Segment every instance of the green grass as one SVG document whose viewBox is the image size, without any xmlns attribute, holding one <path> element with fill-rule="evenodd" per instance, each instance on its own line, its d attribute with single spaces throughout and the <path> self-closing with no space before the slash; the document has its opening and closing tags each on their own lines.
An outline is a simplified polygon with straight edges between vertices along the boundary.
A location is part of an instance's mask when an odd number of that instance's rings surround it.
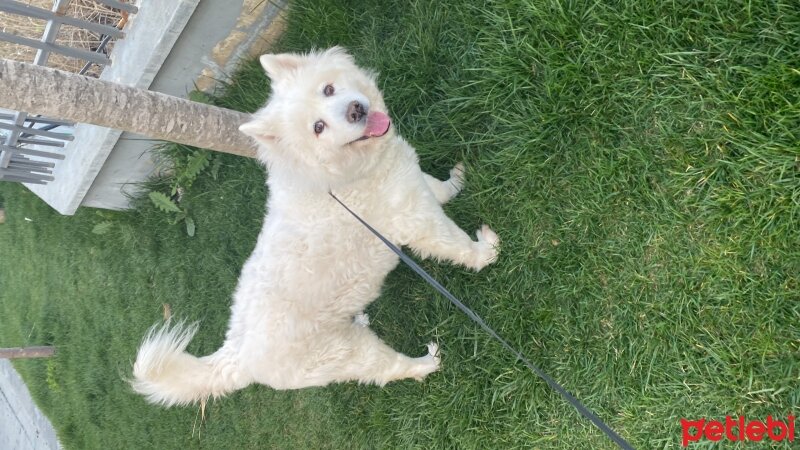
<svg viewBox="0 0 800 450">
<path fill-rule="evenodd" d="M 361 64 L 376 69 L 397 130 L 419 150 L 423 168 L 442 178 L 457 160 L 467 162 L 468 185 L 446 210 L 467 231 L 488 222 L 504 240 L 500 262 L 478 274 L 428 261 L 423 265 L 524 353 L 593 409 L 637 448 L 680 448 L 680 418 L 800 414 L 800 16 L 794 2 L 587 2 L 518 0 L 478 3 L 467 0 L 364 2 L 295 0 L 281 50 L 304 50 L 338 44 L 349 47 Z M 286 393 L 255 385 L 209 405 L 200 432 L 192 432 L 197 408 L 161 409 L 147 405 L 125 385 L 139 340 L 168 302 L 176 315 L 203 322 L 190 351 L 208 354 L 221 343 L 238 270 L 254 244 L 265 207 L 264 171 L 253 161 L 222 155 L 216 180 L 207 170 L 186 192 L 182 202 L 198 224 L 194 239 L 144 200 L 136 211 L 115 214 L 82 208 L 75 217 L 60 217 L 18 185 L 0 184 L 8 219 L 0 230 L 0 346 L 53 344 L 60 350 L 55 359 L 16 363 L 68 448 L 611 448 L 612 444 L 544 384 L 404 267 L 390 274 L 382 297 L 369 309 L 374 328 L 393 348 L 417 354 L 432 337 L 442 341 L 443 370 L 421 384 L 407 380 L 382 388 L 346 384 Z M 249 63 L 215 103 L 251 112 L 263 102 L 269 88 L 256 63 Z M 105 235 L 92 234 L 93 227 L 109 220 L 113 225 Z"/>
</svg>

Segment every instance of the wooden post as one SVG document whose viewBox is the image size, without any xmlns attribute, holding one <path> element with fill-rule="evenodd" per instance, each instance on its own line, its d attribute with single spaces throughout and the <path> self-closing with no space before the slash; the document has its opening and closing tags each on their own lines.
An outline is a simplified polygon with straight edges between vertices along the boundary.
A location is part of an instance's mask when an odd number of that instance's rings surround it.
<svg viewBox="0 0 800 450">
<path fill-rule="evenodd" d="M 0 359 L 12 359 L 35 358 L 50 357 L 54 355 L 55 351 L 55 347 L 49 346 L 33 346 L 35 347 L 13 348 L 0 348 Z"/>
<path fill-rule="evenodd" d="M 244 113 L 195 102 L 156 92 L 131 87 L 40 66 L 0 58 L 0 107 L 76 122 L 92 124 L 145 135 L 152 138 L 254 158 L 257 152 L 256 142 L 238 130 L 239 125 L 249 121 L 252 116 Z"/>
</svg>

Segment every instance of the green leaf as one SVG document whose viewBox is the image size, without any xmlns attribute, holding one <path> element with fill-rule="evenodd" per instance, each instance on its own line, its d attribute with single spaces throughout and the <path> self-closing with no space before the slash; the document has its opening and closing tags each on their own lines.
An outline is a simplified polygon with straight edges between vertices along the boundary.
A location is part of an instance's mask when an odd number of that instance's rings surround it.
<svg viewBox="0 0 800 450">
<path fill-rule="evenodd" d="M 201 91 L 196 90 L 189 93 L 188 98 L 192 101 L 206 104 L 213 105 L 213 97 L 212 97 L 206 93 Z"/>
<path fill-rule="evenodd" d="M 107 233 L 113 226 L 113 222 L 108 221 L 104 221 L 95 225 L 92 230 L 92 233 L 99 235 L 102 235 Z"/>
<path fill-rule="evenodd" d="M 207 151 L 199 150 L 193 153 L 188 159 L 186 166 L 181 171 L 179 184 L 180 184 L 188 188 L 194 181 L 205 169 L 210 163 L 211 154 Z"/>
<path fill-rule="evenodd" d="M 185 219 L 186 226 L 186 230 L 189 237 L 194 237 L 196 229 L 194 220 L 190 217 L 187 216 Z"/>
<path fill-rule="evenodd" d="M 168 197 L 164 194 L 160 192 L 150 192 L 149 197 L 155 206 L 159 209 L 165 212 L 180 213 L 181 209 Z"/>
</svg>

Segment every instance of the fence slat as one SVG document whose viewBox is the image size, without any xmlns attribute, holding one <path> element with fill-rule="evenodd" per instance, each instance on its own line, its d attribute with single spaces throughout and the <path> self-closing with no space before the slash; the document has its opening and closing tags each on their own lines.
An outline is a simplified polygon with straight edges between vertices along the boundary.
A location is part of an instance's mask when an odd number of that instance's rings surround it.
<svg viewBox="0 0 800 450">
<path fill-rule="evenodd" d="M 45 167 L 37 165 L 26 163 L 13 162 L 9 165 L 8 169 L 13 169 L 22 170 L 28 173 L 38 173 L 45 174 L 49 175 L 53 173 L 53 168 L 49 167 Z"/>
<path fill-rule="evenodd" d="M 27 112 L 16 112 L 10 121 L 13 127 L 20 127 L 24 125 L 24 121 L 27 116 Z M 3 143 L 11 147 L 16 146 L 20 133 L 15 130 L 13 128 Z M 0 168 L 4 168 L 7 167 L 13 154 L 8 152 L 3 152 L 0 147 Z M 1 121 L 0 126 L 4 125 Z"/>
<path fill-rule="evenodd" d="M 52 181 L 52 176 L 48 175 L 51 173 L 49 170 L 45 171 L 43 169 L 27 170 L 26 169 L 9 166 L 8 168 L 0 169 L 0 173 L 19 176 L 28 176 L 37 177 L 46 180 L 50 178 L 48 181 Z"/>
<path fill-rule="evenodd" d="M 54 147 L 64 147 L 64 141 L 58 140 L 47 140 L 23 137 L 18 139 L 18 143 L 33 145 L 47 146 Z"/>
<path fill-rule="evenodd" d="M 33 167 L 50 168 L 50 169 L 54 168 L 55 164 L 51 162 L 30 160 L 30 159 L 12 159 L 9 165 L 13 165 L 15 167 Z M 23 156 L 18 156 L 20 158 Z"/>
<path fill-rule="evenodd" d="M 17 155 L 10 161 L 9 168 L 35 168 L 35 170 L 44 171 L 43 173 L 49 172 L 52 167 L 46 162 L 37 161 L 29 159 L 23 155 Z"/>
<path fill-rule="evenodd" d="M 27 174 L 38 177 L 44 177 L 52 174 L 52 170 L 48 168 L 34 167 L 25 167 L 14 165 L 10 165 L 8 168 L 0 169 L 1 170 L 13 175 L 25 176 Z"/>
<path fill-rule="evenodd" d="M 0 151 L 7 152 L 14 154 L 19 154 L 35 156 L 48 158 L 62 160 L 66 158 L 63 154 L 31 149 L 22 147 L 11 147 L 4 145 L 0 145 Z"/>
<path fill-rule="evenodd" d="M 111 62 L 109 58 L 94 52 L 68 47 L 56 44 L 52 44 L 7 33 L 0 31 L 0 39 L 9 42 L 61 54 L 66 56 L 93 62 L 103 65 L 110 65 Z"/>
<path fill-rule="evenodd" d="M 61 25 L 61 23 L 53 21 L 48 21 L 41 41 L 50 43 L 54 42 Z M 55 14 L 61 16 L 65 15 L 71 0 L 55 0 L 52 10 Z M 50 53 L 48 50 L 38 49 L 34 59 L 34 64 L 45 66 L 49 57 Z"/>
<path fill-rule="evenodd" d="M 96 53 L 102 53 L 105 49 L 108 43 L 110 42 L 111 38 L 110 36 L 105 36 L 101 42 L 95 50 Z M 92 62 L 87 62 L 78 73 L 81 75 L 85 74 L 93 64 Z"/>
<path fill-rule="evenodd" d="M 73 122 L 62 120 L 39 116 L 32 116 L 28 115 L 25 120 L 28 122 L 48 124 L 48 125 L 67 126 L 73 126 L 76 124 Z"/>
<path fill-rule="evenodd" d="M 43 185 L 48 183 L 47 182 L 37 177 L 27 177 L 29 176 L 24 177 L 13 175 L 5 175 L 0 172 L 0 180 L 7 181 L 11 181 L 27 183 L 34 184 L 39 184 Z M 1 170 L 5 169 L 0 169 Z"/>
<path fill-rule="evenodd" d="M 29 122 L 33 122 L 51 124 L 66 126 L 72 126 L 76 124 L 73 122 L 41 116 L 28 116 L 24 119 Z M 15 120 L 16 114 L 10 114 L 0 113 L 0 120 L 6 120 L 11 121 Z"/>
<path fill-rule="evenodd" d="M 43 130 L 41 129 L 25 127 L 15 125 L 11 125 L 1 122 L 0 123 L 0 128 L 12 131 L 15 131 L 26 134 L 40 136 L 64 140 L 71 141 L 75 138 L 71 135 L 66 133 L 61 133 Z"/>
<path fill-rule="evenodd" d="M 0 31 L 0 40 L 37 49 L 34 64 L 40 66 L 46 66 L 50 53 L 56 53 L 69 57 L 87 61 L 82 73 L 93 64 L 111 65 L 110 57 L 102 54 L 107 43 L 113 38 L 124 37 L 125 33 L 121 29 L 129 13 L 138 13 L 138 8 L 134 5 L 116 0 L 94 0 L 98 3 L 122 11 L 123 20 L 116 26 L 106 25 L 68 16 L 67 9 L 72 0 L 53 0 L 51 10 L 41 8 L 13 0 L 0 0 L 0 12 L 48 21 L 40 41 Z M 13 114 L 0 114 L 0 129 L 11 130 L 6 139 L 0 141 L 0 180 L 42 184 L 53 180 L 51 173 L 56 163 L 29 159 L 26 155 L 44 158 L 64 160 L 64 154 L 22 147 L 18 145 L 35 145 L 59 148 L 65 147 L 65 141 L 71 141 L 75 138 L 71 134 L 52 131 L 60 126 L 74 126 L 75 122 L 45 117 L 30 117 L 27 112 L 20 111 Z M 62 25 L 72 26 L 102 35 L 102 43 L 94 52 L 54 43 Z M 39 128 L 33 127 L 40 123 Z"/>
<path fill-rule="evenodd" d="M 61 16 L 52 11 L 36 7 L 13 2 L 2 2 L 0 5 L 0 11 L 45 20 L 61 23 L 61 24 L 73 26 L 91 31 L 116 37 L 121 37 L 125 34 L 115 27 L 87 21 L 69 16 Z"/>
<path fill-rule="evenodd" d="M 27 113 L 18 111 L 13 116 L 10 121 L 10 125 L 22 128 L 27 117 Z M 12 128 L 12 132 L 6 137 L 5 144 L 11 146 L 15 146 L 19 137 L 20 133 L 13 129 Z M 2 125 L 1 121 L 0 125 Z"/>
</svg>

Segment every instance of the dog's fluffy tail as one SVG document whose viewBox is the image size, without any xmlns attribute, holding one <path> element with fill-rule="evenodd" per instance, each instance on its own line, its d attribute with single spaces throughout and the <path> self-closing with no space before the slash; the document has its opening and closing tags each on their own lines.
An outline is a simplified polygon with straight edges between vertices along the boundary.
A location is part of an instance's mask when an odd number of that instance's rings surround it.
<svg viewBox="0 0 800 450">
<path fill-rule="evenodd" d="M 166 406 L 190 404 L 207 399 L 209 396 L 218 397 L 247 385 L 251 381 L 245 381 L 235 354 L 227 350 L 225 346 L 211 355 L 199 358 L 184 352 L 197 330 L 197 324 L 186 325 L 182 323 L 171 326 L 167 323 L 160 327 L 157 325 L 151 328 L 141 344 L 133 370 L 134 379 L 131 383 L 134 390 L 145 397 L 149 402 Z"/>
</svg>

